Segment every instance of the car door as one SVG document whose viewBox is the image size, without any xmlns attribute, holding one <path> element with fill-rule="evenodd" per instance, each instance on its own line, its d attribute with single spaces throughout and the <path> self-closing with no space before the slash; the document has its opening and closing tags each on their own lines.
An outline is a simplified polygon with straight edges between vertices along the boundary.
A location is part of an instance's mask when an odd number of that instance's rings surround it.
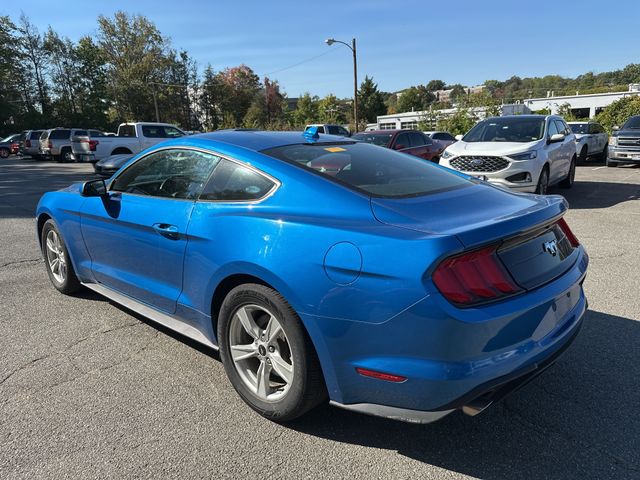
<svg viewBox="0 0 640 480">
<path fill-rule="evenodd" d="M 411 145 L 409 137 L 407 132 L 402 132 L 397 135 L 393 140 L 391 146 L 392 149 L 406 153 L 410 153 Z"/>
<path fill-rule="evenodd" d="M 562 143 L 563 148 L 562 151 L 562 161 L 559 175 L 561 179 L 565 178 L 569 172 L 572 160 L 576 156 L 575 137 L 572 130 L 564 120 L 555 120 L 559 129 L 560 133 L 564 134 L 565 138 Z"/>
<path fill-rule="evenodd" d="M 82 234 L 92 262 L 91 268 L 96 281 L 153 307 L 170 313 L 175 311 L 177 299 L 182 289 L 183 267 L 185 249 L 188 242 L 187 229 L 195 200 L 202 190 L 219 159 L 212 155 L 198 150 L 182 148 L 169 148 L 153 152 L 132 163 L 110 183 L 107 196 L 87 198 L 81 209 L 81 226 Z"/>
<path fill-rule="evenodd" d="M 547 157 L 549 161 L 549 183 L 552 184 L 557 182 L 561 178 L 562 167 L 563 169 L 564 147 L 563 142 L 557 142 L 553 143 L 548 143 L 546 147 L 547 153 Z M 558 123 L 553 119 L 549 119 L 547 127 L 547 140 L 549 141 L 552 136 L 563 132 L 558 127 Z"/>
</svg>

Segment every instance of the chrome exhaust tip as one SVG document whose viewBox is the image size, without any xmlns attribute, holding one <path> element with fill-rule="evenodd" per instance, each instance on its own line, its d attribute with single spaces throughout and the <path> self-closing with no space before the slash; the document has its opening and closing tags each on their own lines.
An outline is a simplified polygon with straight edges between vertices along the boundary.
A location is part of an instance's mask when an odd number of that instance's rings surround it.
<svg viewBox="0 0 640 480">
<path fill-rule="evenodd" d="M 492 404 L 493 400 L 486 398 L 478 397 L 480 398 L 475 399 L 462 407 L 462 412 L 469 416 L 475 416 L 482 412 Z"/>
</svg>

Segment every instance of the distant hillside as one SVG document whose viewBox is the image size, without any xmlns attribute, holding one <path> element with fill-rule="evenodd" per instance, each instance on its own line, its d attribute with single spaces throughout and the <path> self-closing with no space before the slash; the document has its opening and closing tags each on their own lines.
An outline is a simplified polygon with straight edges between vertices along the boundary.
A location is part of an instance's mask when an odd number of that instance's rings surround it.
<svg viewBox="0 0 640 480">
<path fill-rule="evenodd" d="M 545 97 L 548 91 L 553 91 L 555 95 L 574 95 L 577 91 L 581 94 L 614 91 L 625 91 L 630 83 L 640 83 L 640 64 L 629 64 L 621 70 L 617 70 L 595 74 L 591 71 L 574 78 L 563 77 L 556 75 L 551 75 L 540 77 L 522 78 L 514 76 L 505 81 L 489 80 L 484 83 L 488 90 L 494 98 L 503 99 L 507 103 L 532 97 Z"/>
</svg>

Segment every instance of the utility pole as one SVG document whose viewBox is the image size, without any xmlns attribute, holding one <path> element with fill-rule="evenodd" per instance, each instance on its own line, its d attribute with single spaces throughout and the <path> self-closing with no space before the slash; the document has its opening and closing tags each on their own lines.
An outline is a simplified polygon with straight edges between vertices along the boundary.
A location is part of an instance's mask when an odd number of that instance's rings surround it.
<svg viewBox="0 0 640 480">
<path fill-rule="evenodd" d="M 358 92 L 357 69 L 357 59 L 356 40 L 354 37 L 352 40 L 351 45 L 345 42 L 331 38 L 325 40 L 325 43 L 330 46 L 335 43 L 339 43 L 345 45 L 352 51 L 353 59 L 354 83 L 353 111 L 354 122 L 355 126 L 356 133 L 359 129 L 358 106 Z"/>
</svg>

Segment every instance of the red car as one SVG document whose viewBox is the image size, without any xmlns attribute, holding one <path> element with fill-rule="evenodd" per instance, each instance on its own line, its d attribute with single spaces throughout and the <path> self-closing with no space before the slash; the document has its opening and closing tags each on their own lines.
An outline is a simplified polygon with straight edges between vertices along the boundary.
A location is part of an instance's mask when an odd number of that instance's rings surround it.
<svg viewBox="0 0 640 480">
<path fill-rule="evenodd" d="M 450 145 L 457 141 L 455 137 L 448 132 L 438 131 L 426 131 L 422 132 L 431 139 L 438 149 L 437 157 L 440 157 L 443 151 Z"/>
<path fill-rule="evenodd" d="M 401 130 L 378 130 L 358 133 L 350 137 L 353 139 L 385 147 L 422 158 L 426 160 L 438 162 L 439 147 L 435 145 L 429 137 L 418 131 L 406 129 Z"/>
</svg>

